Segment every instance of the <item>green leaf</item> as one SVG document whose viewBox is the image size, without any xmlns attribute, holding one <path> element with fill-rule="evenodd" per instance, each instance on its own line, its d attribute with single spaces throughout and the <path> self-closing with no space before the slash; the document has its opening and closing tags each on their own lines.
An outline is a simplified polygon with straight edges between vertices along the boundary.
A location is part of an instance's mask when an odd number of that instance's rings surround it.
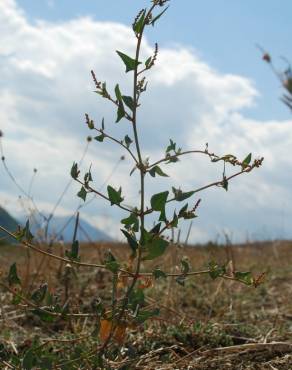
<svg viewBox="0 0 292 370">
<path fill-rule="evenodd" d="M 166 249 L 169 244 L 167 241 L 159 237 L 154 237 L 151 242 L 150 242 L 145 245 L 145 249 L 147 254 L 143 258 L 143 260 L 152 260 L 164 254 L 164 253 Z"/>
<path fill-rule="evenodd" d="M 102 132 L 101 134 L 93 138 L 96 140 L 100 142 L 103 142 L 105 137 L 105 136 Z"/>
<path fill-rule="evenodd" d="M 181 271 L 183 275 L 186 275 L 190 270 L 190 266 L 189 261 L 187 257 L 183 257 L 181 260 Z"/>
<path fill-rule="evenodd" d="M 228 181 L 226 177 L 227 176 L 223 176 L 222 186 L 227 192 L 228 190 Z"/>
<path fill-rule="evenodd" d="M 126 229 L 128 229 L 132 228 L 134 230 L 132 231 L 138 232 L 139 228 L 139 221 L 137 215 L 135 213 L 131 213 L 130 216 L 121 220 L 121 223 L 125 225 Z"/>
<path fill-rule="evenodd" d="M 70 252 L 66 250 L 65 254 L 66 254 L 67 257 L 74 260 L 78 260 L 80 259 L 78 255 L 79 255 L 79 244 L 78 240 L 74 240 L 71 246 L 71 250 Z"/>
<path fill-rule="evenodd" d="M 107 251 L 106 255 L 105 256 L 104 263 L 106 268 L 112 272 L 115 273 L 119 272 L 118 271 L 120 266 L 116 259 L 110 251 Z"/>
<path fill-rule="evenodd" d="M 145 300 L 145 296 L 142 289 L 136 289 L 131 292 L 129 296 L 129 303 L 133 311 L 136 311 L 138 305 L 139 307 L 143 306 Z"/>
<path fill-rule="evenodd" d="M 55 321 L 56 317 L 48 312 L 47 313 L 47 309 L 44 311 L 40 309 L 36 308 L 38 309 L 33 310 L 32 312 L 39 317 L 42 321 L 51 323 Z"/>
<path fill-rule="evenodd" d="M 242 168 L 244 169 L 250 164 L 252 157 L 252 153 L 249 153 L 245 159 L 243 160 L 242 164 Z"/>
<path fill-rule="evenodd" d="M 13 295 L 12 302 L 13 305 L 18 305 L 22 300 L 22 299 L 21 295 L 16 293 L 16 294 Z"/>
<path fill-rule="evenodd" d="M 111 205 L 117 204 L 118 206 L 124 199 L 121 195 L 121 187 L 118 191 L 114 189 L 114 188 L 109 185 L 107 186 L 108 196 L 111 203 Z"/>
<path fill-rule="evenodd" d="M 139 18 L 135 24 L 133 25 L 133 29 L 136 34 L 140 34 L 143 28 L 145 19 L 146 9 L 143 9 Z"/>
<path fill-rule="evenodd" d="M 182 190 L 172 187 L 172 190 L 174 194 L 175 200 L 180 202 L 185 200 L 192 196 L 195 192 L 196 191 L 183 192 Z"/>
<path fill-rule="evenodd" d="M 126 112 L 125 111 L 122 101 L 119 101 L 119 103 L 117 112 L 117 116 L 116 123 L 117 123 L 124 117 Z"/>
<path fill-rule="evenodd" d="M 114 273 L 117 273 L 119 269 L 120 266 L 118 262 L 116 261 L 111 261 L 113 262 L 109 262 L 105 264 L 105 267 L 109 270 Z"/>
<path fill-rule="evenodd" d="M 29 349 L 28 349 L 24 355 L 22 363 L 22 368 L 25 370 L 32 370 L 37 363 L 38 356 L 34 352 L 33 348 Z"/>
<path fill-rule="evenodd" d="M 141 229 L 140 243 L 143 247 L 144 246 L 152 240 L 154 236 L 151 232 L 148 231 L 144 228 Z"/>
<path fill-rule="evenodd" d="M 122 96 L 122 99 L 126 106 L 132 111 L 133 111 L 135 106 L 133 98 L 130 96 Z"/>
<path fill-rule="evenodd" d="M 169 193 L 169 191 L 165 191 L 165 192 L 158 193 L 152 196 L 151 199 L 151 207 L 156 211 L 163 211 L 165 208 L 165 204 L 166 204 Z"/>
<path fill-rule="evenodd" d="M 212 261 L 209 264 L 209 274 L 210 276 L 213 280 L 219 277 L 224 275 L 226 273 L 226 269 L 225 266 L 219 266 L 216 262 Z"/>
<path fill-rule="evenodd" d="M 16 240 L 21 242 L 24 236 L 27 242 L 31 242 L 34 237 L 30 231 L 29 221 L 28 219 L 24 228 L 22 228 L 18 227 L 18 229 L 14 234 L 14 236 Z"/>
<path fill-rule="evenodd" d="M 167 191 L 165 192 L 159 193 L 152 196 L 151 201 L 151 207 L 156 211 L 160 211 L 160 214 L 159 221 L 166 221 L 165 208 L 165 206 L 169 192 Z"/>
<path fill-rule="evenodd" d="M 127 134 L 124 139 L 126 146 L 128 149 L 130 146 L 132 142 L 133 144 L 133 141 Z"/>
<path fill-rule="evenodd" d="M 178 216 L 179 218 L 184 217 L 185 213 L 186 214 L 188 206 L 188 203 L 186 203 L 180 210 Z"/>
<path fill-rule="evenodd" d="M 149 172 L 149 174 L 153 177 L 155 177 L 156 174 L 163 177 L 170 177 L 165 173 L 163 172 L 159 166 L 154 166 Z"/>
<path fill-rule="evenodd" d="M 137 241 L 134 236 L 129 233 L 128 231 L 121 229 L 122 232 L 126 238 L 130 247 L 132 251 L 132 256 L 136 257 L 136 253 L 138 246 L 138 245 Z"/>
<path fill-rule="evenodd" d="M 87 194 L 87 192 L 84 186 L 82 186 L 80 190 L 77 194 L 77 196 L 83 200 L 85 202 Z"/>
<path fill-rule="evenodd" d="M 158 316 L 160 312 L 160 311 L 158 308 L 153 310 L 147 311 L 139 311 L 138 315 L 136 316 L 135 320 L 138 324 L 142 324 L 143 323 L 149 319 L 153 317 Z"/>
<path fill-rule="evenodd" d="M 170 139 L 170 143 L 166 149 L 166 153 L 168 153 L 173 150 L 174 152 L 176 148 L 176 143 L 174 143 L 172 139 Z"/>
<path fill-rule="evenodd" d="M 235 271 L 234 277 L 239 280 L 243 282 L 248 285 L 252 285 L 253 283 L 253 278 L 251 272 L 247 271 L 248 272 L 241 272 L 237 271 L 236 273 Z"/>
<path fill-rule="evenodd" d="M 145 65 L 147 69 L 148 68 L 152 59 L 152 56 L 151 56 L 145 61 Z"/>
<path fill-rule="evenodd" d="M 84 181 L 85 183 L 89 183 L 91 180 L 91 182 L 93 181 L 91 171 L 91 167 L 87 173 L 86 173 L 84 177 Z"/>
<path fill-rule="evenodd" d="M 89 119 L 88 123 L 88 127 L 90 130 L 94 129 L 95 125 L 94 127 L 94 121 L 90 119 Z"/>
<path fill-rule="evenodd" d="M 134 59 L 133 59 L 127 55 L 117 50 L 116 52 L 120 57 L 124 63 L 126 67 L 126 73 L 130 71 L 135 70 L 140 63 L 141 65 L 141 62 L 137 61 Z"/>
<path fill-rule="evenodd" d="M 167 276 L 163 271 L 158 268 L 154 269 L 156 270 L 152 270 L 154 271 L 152 272 L 155 279 L 163 278 L 166 279 L 167 277 Z"/>
<path fill-rule="evenodd" d="M 160 231 L 161 226 L 161 222 L 160 222 L 154 226 L 150 231 L 151 234 L 158 234 Z"/>
<path fill-rule="evenodd" d="M 19 277 L 18 278 L 16 263 L 13 263 L 10 267 L 8 276 L 8 280 L 9 286 L 14 285 L 16 284 L 21 285 L 21 281 Z"/>
<path fill-rule="evenodd" d="M 31 300 L 38 304 L 42 302 L 44 299 L 46 295 L 48 286 L 45 282 L 45 284 L 42 284 L 38 289 L 33 292 L 31 296 Z"/>
<path fill-rule="evenodd" d="M 121 101 L 122 99 L 122 95 L 120 91 L 119 85 L 118 83 L 115 87 L 115 94 L 118 101 Z"/>
<path fill-rule="evenodd" d="M 155 22 L 167 11 L 168 7 L 167 6 L 164 10 L 155 17 L 154 17 L 150 23 L 154 28 L 154 26 Z"/>
<path fill-rule="evenodd" d="M 80 171 L 78 169 L 78 164 L 74 162 L 71 169 L 71 176 L 73 179 L 77 179 L 79 175 Z"/>
<path fill-rule="evenodd" d="M 176 277 L 175 281 L 180 285 L 182 286 L 186 286 L 185 285 L 186 276 L 185 275 L 181 275 L 177 277 Z"/>
<path fill-rule="evenodd" d="M 171 222 L 170 223 L 172 228 L 176 228 L 178 225 L 178 217 L 175 211 L 173 217 L 173 218 Z"/>
</svg>

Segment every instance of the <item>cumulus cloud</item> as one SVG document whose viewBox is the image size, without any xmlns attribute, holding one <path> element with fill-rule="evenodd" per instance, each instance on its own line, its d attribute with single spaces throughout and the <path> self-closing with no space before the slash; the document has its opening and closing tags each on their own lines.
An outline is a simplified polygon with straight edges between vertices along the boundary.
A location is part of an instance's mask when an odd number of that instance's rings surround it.
<svg viewBox="0 0 292 370">
<path fill-rule="evenodd" d="M 93 68 L 99 79 L 107 81 L 110 90 L 119 82 L 123 93 L 131 94 L 131 74 L 123 75 L 124 67 L 115 52 L 117 49 L 129 54 L 134 54 L 135 39 L 130 28 L 118 23 L 94 21 L 90 18 L 80 18 L 56 23 L 37 20 L 31 24 L 15 0 L 2 0 L 0 4 L 1 43 L 0 48 L 0 70 L 2 78 L 0 84 L 0 125 L 5 134 L 4 146 L 7 162 L 21 184 L 27 188 L 34 166 L 40 170 L 34 184 L 34 198 L 46 212 L 50 212 L 57 198 L 69 180 L 69 170 L 73 161 L 81 158 L 89 132 L 84 123 L 84 113 L 88 112 L 98 123 L 104 116 L 108 130 L 122 139 L 126 133 L 131 135 L 131 128 L 126 121 L 115 124 L 115 114 L 108 103 L 101 100 L 94 93 L 89 71 Z M 243 239 L 249 233 L 256 233 L 266 227 L 269 231 L 268 237 L 277 237 L 283 224 L 282 216 L 284 208 L 286 217 L 291 217 L 291 175 L 288 170 L 291 162 L 288 155 L 292 142 L 292 122 L 258 121 L 246 116 L 244 109 L 256 104 L 256 99 L 259 95 L 253 82 L 241 76 L 221 73 L 205 63 L 194 51 L 186 47 L 161 48 L 156 66 L 149 75 L 149 89 L 143 97 L 139 117 L 143 152 L 153 159 L 159 158 L 167 144 L 169 138 L 175 138 L 180 146 L 186 149 L 202 149 L 207 141 L 211 150 L 223 155 L 229 153 L 238 154 L 241 159 L 251 151 L 257 156 L 263 155 L 266 159 L 264 167 L 256 172 L 235 180 L 227 193 L 218 188 L 202 193 L 202 205 L 192 233 L 192 241 L 203 241 L 213 237 L 224 228 L 232 231 L 236 238 Z M 188 157 L 177 165 L 170 165 L 164 169 L 173 177 L 164 180 L 158 187 L 152 178 L 147 181 L 148 189 L 157 192 L 174 184 L 188 190 L 222 178 L 222 165 L 210 164 L 206 158 Z M 97 189 L 108 177 L 122 154 L 121 150 L 105 143 L 95 143 L 90 144 L 89 151 L 83 162 L 83 169 L 93 164 L 93 173 Z M 118 226 L 116 222 L 122 213 L 113 207 L 109 210 L 99 199 L 81 212 L 90 222 L 110 229 L 111 235 L 117 235 Z M 128 188 L 128 204 L 135 204 L 138 199 L 138 180 L 135 175 L 130 182 L 128 175 L 132 167 L 129 157 L 119 165 L 111 184 Z M 77 186 L 73 184 L 57 211 L 61 214 L 70 213 L 80 203 L 76 198 Z M 1 168 L 1 201 L 10 200 L 19 193 Z M 146 39 L 143 45 L 143 59 L 152 54 L 153 48 Z"/>
</svg>

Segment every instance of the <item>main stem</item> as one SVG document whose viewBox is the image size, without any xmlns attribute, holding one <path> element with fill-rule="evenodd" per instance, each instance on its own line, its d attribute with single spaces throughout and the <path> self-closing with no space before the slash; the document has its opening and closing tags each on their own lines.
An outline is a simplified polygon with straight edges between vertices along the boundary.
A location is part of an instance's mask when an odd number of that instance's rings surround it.
<svg viewBox="0 0 292 370">
<path fill-rule="evenodd" d="M 140 53 L 142 39 L 145 26 L 145 20 L 142 28 L 142 29 L 137 39 L 137 43 L 135 56 L 136 66 L 134 70 L 133 91 L 133 99 L 134 103 L 132 121 L 135 145 L 136 147 L 138 159 L 138 164 L 137 166 L 140 172 L 140 188 L 141 192 L 140 203 L 140 242 L 138 246 L 138 250 L 137 263 L 136 267 L 135 274 L 131 283 L 125 294 L 119 315 L 117 316 L 116 325 L 113 325 L 111 332 L 107 339 L 103 345 L 99 353 L 101 357 L 111 340 L 115 331 L 116 327 L 122 320 L 126 309 L 128 304 L 128 300 L 130 295 L 134 288 L 138 279 L 140 270 L 142 254 L 141 241 L 142 243 L 145 220 L 145 214 L 144 210 L 145 206 L 145 171 L 140 147 L 138 134 L 137 129 L 137 116 L 138 94 L 138 90 L 137 86 L 138 80 L 138 64 Z M 154 3 L 148 12 L 145 18 L 146 21 L 155 7 L 157 5 Z"/>
<path fill-rule="evenodd" d="M 144 211 L 145 207 L 145 176 L 146 172 L 144 166 L 139 143 L 139 139 L 137 129 L 137 117 L 138 95 L 138 90 L 137 86 L 138 82 L 138 65 L 140 53 L 142 39 L 145 26 L 148 19 L 156 5 L 155 2 L 146 14 L 143 26 L 138 36 L 137 42 L 136 53 L 135 57 L 136 65 L 134 72 L 133 91 L 134 108 L 133 113 L 133 127 L 134 137 L 138 158 L 139 163 L 140 179 L 140 188 L 141 192 L 140 203 L 140 242 L 138 248 L 138 253 L 136 269 L 135 275 L 127 293 L 131 293 L 137 281 L 140 269 L 141 262 L 142 252 L 141 244 L 143 240 L 143 236 L 145 221 L 145 215 Z"/>
</svg>

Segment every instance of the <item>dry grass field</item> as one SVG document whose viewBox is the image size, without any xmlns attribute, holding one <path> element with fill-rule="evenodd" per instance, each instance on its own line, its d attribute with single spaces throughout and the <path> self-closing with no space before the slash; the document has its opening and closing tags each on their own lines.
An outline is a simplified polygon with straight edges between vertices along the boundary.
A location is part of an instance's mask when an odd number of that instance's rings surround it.
<svg viewBox="0 0 292 370">
<path fill-rule="evenodd" d="M 171 278 L 148 282 L 148 287 L 144 289 L 148 307 L 160 308 L 160 315 L 135 328 L 127 328 L 121 350 L 116 352 L 109 363 L 111 369 L 238 369 L 292 370 L 292 242 L 268 242 L 233 246 L 228 248 L 211 244 L 203 247 L 169 247 L 168 252 L 153 266 L 147 265 L 147 272 L 158 264 L 162 270 L 176 272 L 181 256 L 188 256 L 193 270 L 204 270 L 211 259 L 224 263 L 228 260 L 234 261 L 228 268 L 241 271 L 250 270 L 256 276 L 265 273 L 265 280 L 258 288 L 251 287 L 232 281 L 220 279 L 212 280 L 208 275 L 189 277 L 183 287 Z M 92 348 L 98 339 L 93 335 L 95 322 L 89 317 L 82 317 L 70 320 L 59 319 L 52 322 L 44 322 L 31 313 L 31 308 L 21 301 L 17 306 L 11 304 L 13 294 L 1 287 L 1 334 L 0 351 L 1 369 L 19 368 L 12 363 L 10 358 L 23 356 L 26 350 L 36 341 L 42 346 L 46 346 L 48 353 L 57 352 L 62 360 L 67 359 L 67 353 L 75 351 L 77 356 L 84 350 Z M 100 298 L 106 302 L 110 302 L 111 276 L 108 272 L 86 268 L 73 269 L 63 263 L 33 252 L 19 245 L 0 247 L 1 274 L 4 278 L 12 262 L 17 262 L 18 272 L 22 279 L 23 292 L 30 292 L 42 283 L 47 282 L 50 291 L 59 295 L 61 301 L 70 300 L 71 309 L 77 312 L 90 312 L 93 300 Z M 99 263 L 105 251 L 110 248 L 113 254 L 127 260 L 128 247 L 121 244 L 93 244 L 81 246 L 82 261 Z M 54 369 L 92 369 L 85 359 L 78 364 L 73 364 L 61 367 L 47 367 Z M 62 255 L 66 247 L 58 245 L 52 250 L 56 254 Z M 79 339 L 72 342 L 72 336 Z"/>
</svg>

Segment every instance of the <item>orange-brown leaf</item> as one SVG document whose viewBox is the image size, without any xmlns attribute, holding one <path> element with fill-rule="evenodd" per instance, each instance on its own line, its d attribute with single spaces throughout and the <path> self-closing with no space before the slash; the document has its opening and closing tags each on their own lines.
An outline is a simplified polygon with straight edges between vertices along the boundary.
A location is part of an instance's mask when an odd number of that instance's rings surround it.
<svg viewBox="0 0 292 370">
<path fill-rule="evenodd" d="M 110 334 L 112 325 L 112 322 L 106 319 L 100 321 L 100 338 L 102 342 L 105 342 L 108 338 Z"/>
<path fill-rule="evenodd" d="M 126 325 L 120 325 L 115 329 L 114 336 L 113 336 L 116 341 L 120 344 L 122 344 L 124 342 L 126 331 Z"/>
</svg>

